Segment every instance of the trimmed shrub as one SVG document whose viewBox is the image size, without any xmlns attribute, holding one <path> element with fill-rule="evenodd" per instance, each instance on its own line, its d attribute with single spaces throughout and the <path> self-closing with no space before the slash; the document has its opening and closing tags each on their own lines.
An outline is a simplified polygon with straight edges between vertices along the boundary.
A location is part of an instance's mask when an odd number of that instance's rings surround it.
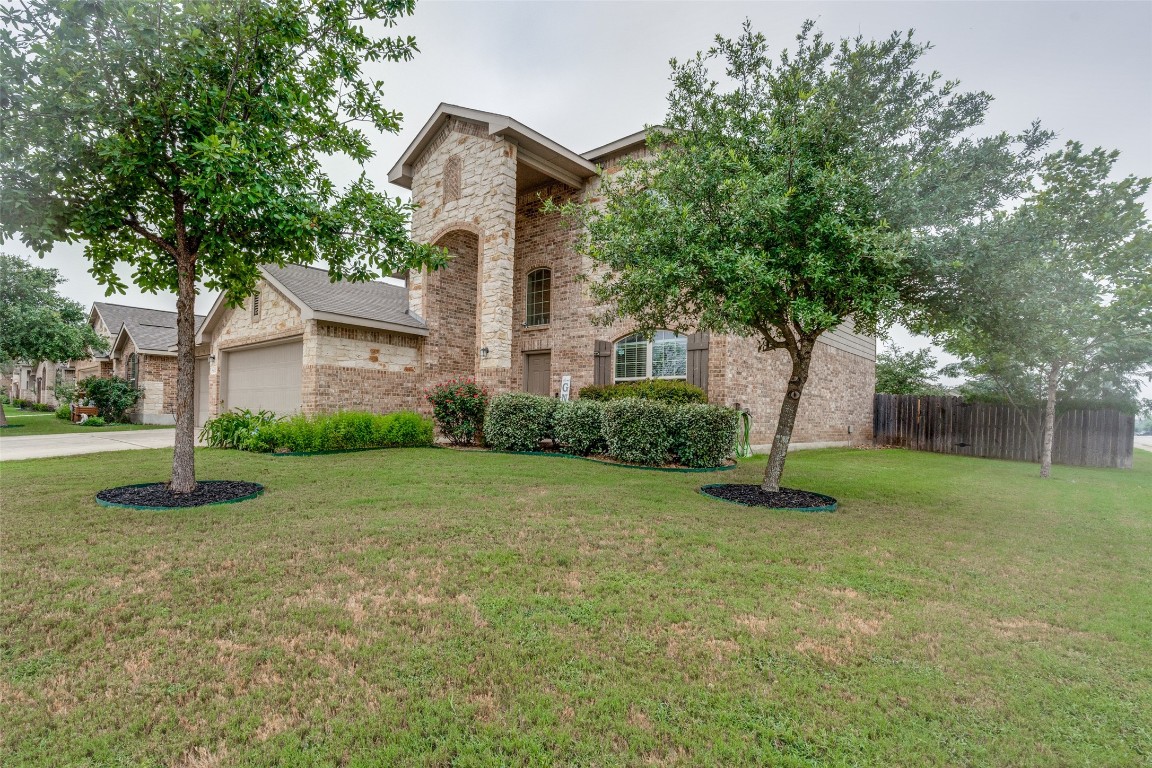
<svg viewBox="0 0 1152 768">
<path fill-rule="evenodd" d="M 599 401 L 609 401 L 627 398 L 639 398 L 676 404 L 699 403 L 707 403 L 707 394 L 700 388 L 679 380 L 652 379 L 635 382 L 623 382 L 611 385 L 594 385 L 585 387 L 579 391 L 579 399 Z"/>
<path fill-rule="evenodd" d="M 558 401 L 552 398 L 524 393 L 507 393 L 493 398 L 487 412 L 484 424 L 484 439 L 486 445 L 497 450 L 518 451 L 538 451 L 540 441 L 552 436 L 553 415 Z"/>
<path fill-rule="evenodd" d="M 675 408 L 669 404 L 648 399 L 626 398 L 609 402 L 604 407 L 604 434 L 609 456 L 625 463 L 648 465 L 662 465 L 668 463 L 673 441 L 671 429 Z"/>
<path fill-rule="evenodd" d="M 83 426 L 100 427 L 107 425 L 105 419 L 99 416 L 91 416 L 83 422 Z"/>
<path fill-rule="evenodd" d="M 55 415 L 58 419 L 67 420 L 71 420 L 71 407 L 67 404 L 63 404 L 55 409 Z"/>
<path fill-rule="evenodd" d="M 135 405 L 140 396 L 140 391 L 128 380 L 116 377 L 89 377 L 80 382 L 78 395 L 81 399 L 90 401 L 92 405 L 98 407 L 102 416 L 111 422 L 123 421 L 125 412 Z"/>
<path fill-rule="evenodd" d="M 734 409 L 718 405 L 698 404 L 677 406 L 672 425 L 673 453 L 677 456 L 679 463 L 689 467 L 714 467 L 722 465 L 732 454 L 736 443 L 739 412 Z"/>
<path fill-rule="evenodd" d="M 454 445 L 472 445 L 481 432 L 489 399 L 487 390 L 480 386 L 472 379 L 454 380 L 436 386 L 425 392 L 426 399 L 433 405 L 433 417 L 442 434 Z"/>
<path fill-rule="evenodd" d="M 557 403 L 553 419 L 554 429 L 553 437 L 564 452 L 579 455 L 586 455 L 606 452 L 607 446 L 604 436 L 604 404 L 597 400 L 579 400 Z"/>
<path fill-rule="evenodd" d="M 266 412 L 255 414 L 244 412 L 223 415 L 206 423 L 202 438 L 215 447 L 228 447 L 257 452 L 302 453 L 362 449 L 429 446 L 433 444 L 433 422 L 411 411 L 382 415 L 363 412 L 346 411 L 313 416 L 298 415 L 281 420 Z M 219 444 L 210 440 L 208 434 L 223 436 Z"/>
<path fill-rule="evenodd" d="M 45 403 L 34 403 L 32 406 L 33 410 L 40 412 L 54 412 L 55 408 Z"/>
</svg>

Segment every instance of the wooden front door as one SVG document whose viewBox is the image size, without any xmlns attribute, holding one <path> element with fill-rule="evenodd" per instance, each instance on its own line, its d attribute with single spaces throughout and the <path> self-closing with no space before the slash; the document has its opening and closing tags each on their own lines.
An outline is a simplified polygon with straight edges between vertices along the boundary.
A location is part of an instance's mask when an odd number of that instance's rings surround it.
<svg viewBox="0 0 1152 768">
<path fill-rule="evenodd" d="M 526 355 L 526 373 L 525 377 L 526 391 L 533 394 L 551 396 L 550 352 L 544 352 Z"/>
</svg>

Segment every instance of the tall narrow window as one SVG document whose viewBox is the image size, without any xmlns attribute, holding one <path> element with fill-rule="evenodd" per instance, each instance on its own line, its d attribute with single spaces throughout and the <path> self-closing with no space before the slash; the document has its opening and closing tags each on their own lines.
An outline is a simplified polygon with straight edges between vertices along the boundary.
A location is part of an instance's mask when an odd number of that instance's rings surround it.
<svg viewBox="0 0 1152 768">
<path fill-rule="evenodd" d="M 531 271 L 527 278 L 526 317 L 525 326 L 532 326 L 547 325 L 550 321 L 551 287 L 551 269 L 543 268 Z"/>
<path fill-rule="evenodd" d="M 652 378 L 671 379 L 685 379 L 687 375 L 687 337 L 667 330 L 660 330 L 655 333 L 651 342 L 641 334 L 632 334 L 615 343 L 615 381 L 633 381 Z"/>
<path fill-rule="evenodd" d="M 261 295 L 259 291 L 253 293 L 251 305 L 252 319 L 259 319 L 261 310 Z"/>
<path fill-rule="evenodd" d="M 462 162 L 460 156 L 454 155 L 446 159 L 443 174 L 443 204 L 459 200 L 461 196 L 462 180 Z"/>
<path fill-rule="evenodd" d="M 137 353 L 134 352 L 129 355 L 127 363 L 127 379 L 131 382 L 136 383 L 138 379 L 138 367 L 139 363 Z"/>
</svg>

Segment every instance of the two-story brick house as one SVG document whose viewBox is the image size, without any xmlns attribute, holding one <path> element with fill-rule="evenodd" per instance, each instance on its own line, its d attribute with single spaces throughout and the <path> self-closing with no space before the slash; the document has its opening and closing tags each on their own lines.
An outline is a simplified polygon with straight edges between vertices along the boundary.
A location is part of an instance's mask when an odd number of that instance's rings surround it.
<svg viewBox="0 0 1152 768">
<path fill-rule="evenodd" d="M 205 362 L 201 413 L 276 403 L 278 412 L 364 408 L 376 411 L 423 407 L 423 389 L 455 377 L 474 377 L 494 391 L 527 391 L 556 396 L 566 375 L 574 392 L 590 384 L 658 377 L 686 379 L 705 388 L 712 402 L 747 407 L 754 416 L 753 443 L 769 443 L 790 368 L 786 352 L 758 353 L 755 340 L 726 335 L 658 333 L 654 339 L 639 337 L 625 321 L 608 328 L 593 323 L 596 308 L 579 276 L 591 274 L 594 266 L 574 250 L 574 234 L 557 213 L 542 210 L 542 199 L 589 199 L 595 196 L 600 174 L 614 172 L 623 157 L 646 152 L 643 132 L 579 155 L 506 116 L 441 104 L 391 170 L 388 180 L 410 190 L 419 207 L 412 219 L 412 238 L 446 247 L 453 257 L 444 270 L 408 274 L 405 285 L 331 283 L 323 271 L 300 267 L 266 268 L 257 295 L 240 308 L 214 305 L 198 334 L 198 357 Z M 826 335 L 818 345 L 794 434 L 797 444 L 847 443 L 870 440 L 876 340 L 853 332 L 850 324 Z"/>
</svg>

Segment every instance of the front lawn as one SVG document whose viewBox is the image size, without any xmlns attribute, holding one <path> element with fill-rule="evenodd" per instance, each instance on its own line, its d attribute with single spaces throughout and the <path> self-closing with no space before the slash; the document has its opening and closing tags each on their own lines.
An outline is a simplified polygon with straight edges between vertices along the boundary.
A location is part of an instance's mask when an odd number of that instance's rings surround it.
<svg viewBox="0 0 1152 768">
<path fill-rule="evenodd" d="M 101 508 L 91 498 L 101 487 L 165 479 L 171 451 L 139 451 L 9 463 L 0 472 L 3 599 L 0 658 L 1 765 L 389 766 L 410 765 L 1138 766 L 1152 764 L 1152 456 L 1138 451 L 1134 471 L 1055 468 L 1053 481 L 1041 482 L 1033 465 L 898 451 L 807 451 L 790 456 L 786 483 L 839 497 L 836 514 L 780 513 L 725 504 L 696 493 L 702 482 L 757 481 L 761 459 L 717 475 L 654 473 L 561 459 L 427 449 L 408 449 L 302 458 L 198 450 L 201 478 L 262 481 L 268 493 L 254 502 L 163 513 Z"/>
<path fill-rule="evenodd" d="M 18 428 L 8 429 L 0 429 L 0 438 L 42 435 L 101 432 L 148 429 L 174 428 L 170 425 L 108 424 L 102 427 L 93 427 L 74 424 L 67 420 L 59 419 L 51 412 L 27 411 L 4 405 L 4 412 L 9 425 L 22 425 Z"/>
</svg>

